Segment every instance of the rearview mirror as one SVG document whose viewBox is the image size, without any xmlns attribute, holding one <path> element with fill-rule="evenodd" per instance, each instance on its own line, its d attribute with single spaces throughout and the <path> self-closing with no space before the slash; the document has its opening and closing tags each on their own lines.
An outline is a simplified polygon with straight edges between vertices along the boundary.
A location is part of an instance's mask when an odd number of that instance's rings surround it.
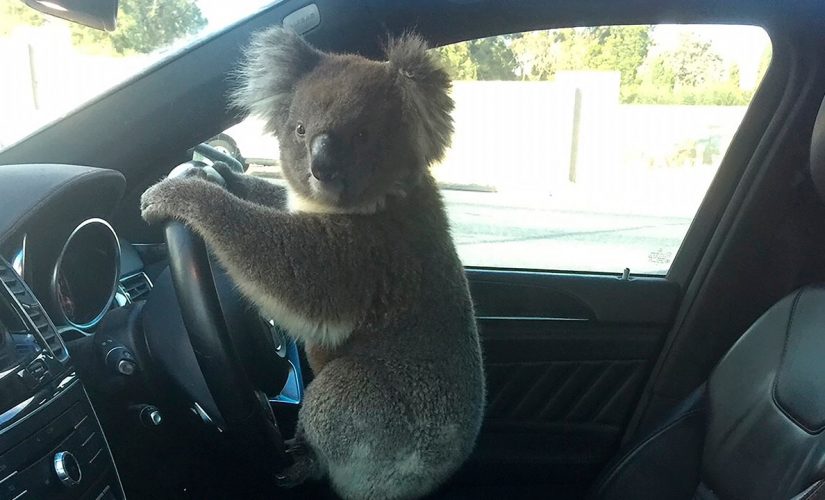
<svg viewBox="0 0 825 500">
<path fill-rule="evenodd" d="M 108 31 L 114 31 L 116 27 L 116 20 L 118 9 L 118 0 L 23 0 L 28 6 L 40 12 L 96 29 Z"/>
</svg>

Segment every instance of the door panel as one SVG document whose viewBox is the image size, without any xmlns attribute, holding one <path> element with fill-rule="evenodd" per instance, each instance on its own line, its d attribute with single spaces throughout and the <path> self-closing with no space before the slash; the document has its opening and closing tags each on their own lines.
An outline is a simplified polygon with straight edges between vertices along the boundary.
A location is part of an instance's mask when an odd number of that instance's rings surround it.
<svg viewBox="0 0 825 500">
<path fill-rule="evenodd" d="M 469 280 L 478 318 L 493 317 L 507 317 L 524 318 L 533 317 L 595 320 L 604 323 L 628 323 L 661 325 L 670 321 L 673 309 L 679 297 L 679 285 L 659 277 L 630 277 L 623 279 L 614 275 L 603 274 L 599 275 L 566 273 L 472 269 L 466 271 Z"/>
<path fill-rule="evenodd" d="M 580 493 L 615 452 L 678 305 L 680 294 L 679 286 L 662 278 L 609 276 L 468 269 L 467 274 L 474 300 L 484 351 L 488 393 L 485 420 L 476 451 L 462 478 L 486 488 L 506 482 L 512 488 L 515 481 L 528 490 L 536 486 L 545 494 L 563 494 L 565 489 Z"/>
</svg>

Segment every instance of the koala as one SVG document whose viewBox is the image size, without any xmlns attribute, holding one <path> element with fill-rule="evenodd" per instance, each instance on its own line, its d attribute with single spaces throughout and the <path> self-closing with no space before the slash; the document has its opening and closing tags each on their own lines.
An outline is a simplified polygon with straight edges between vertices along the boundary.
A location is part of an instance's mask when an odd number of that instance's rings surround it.
<svg viewBox="0 0 825 500">
<path fill-rule="evenodd" d="M 240 73 L 240 85 L 232 99 L 237 106 L 266 120 L 266 130 L 277 136 L 287 189 L 218 165 L 226 180 L 225 189 L 197 175 L 163 180 L 146 191 L 141 200 L 142 217 L 150 223 L 176 218 L 200 234 L 230 274 L 243 294 L 303 345 L 315 379 L 307 387 L 291 452 L 296 462 L 277 477 L 286 486 L 325 477 L 339 496 L 355 499 L 417 498 L 434 491 L 464 462 L 472 450 L 482 422 L 485 394 L 482 354 L 466 277 L 453 243 L 442 199 L 428 167 L 445 154 L 452 132 L 450 81 L 419 36 L 408 34 L 389 42 L 385 61 L 373 61 L 357 55 L 322 53 L 294 33 L 278 26 L 255 35 Z"/>
</svg>

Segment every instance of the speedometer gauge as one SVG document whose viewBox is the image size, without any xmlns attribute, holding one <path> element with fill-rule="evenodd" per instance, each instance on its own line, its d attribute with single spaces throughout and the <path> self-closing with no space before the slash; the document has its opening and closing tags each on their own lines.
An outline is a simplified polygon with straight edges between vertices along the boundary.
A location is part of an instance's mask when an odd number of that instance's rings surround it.
<svg viewBox="0 0 825 500">
<path fill-rule="evenodd" d="M 117 287 L 120 263 L 120 248 L 116 234 L 109 224 L 101 219 L 89 219 L 78 226 L 68 238 L 58 258 L 53 272 L 51 288 L 55 307 L 63 317 L 65 323 L 79 329 L 91 329 L 98 323 L 109 309 Z"/>
</svg>

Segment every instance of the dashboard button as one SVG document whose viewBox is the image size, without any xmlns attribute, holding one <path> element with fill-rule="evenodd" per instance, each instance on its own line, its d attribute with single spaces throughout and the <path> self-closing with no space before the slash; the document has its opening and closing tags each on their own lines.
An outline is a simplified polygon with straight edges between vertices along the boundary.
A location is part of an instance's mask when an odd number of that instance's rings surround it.
<svg viewBox="0 0 825 500">
<path fill-rule="evenodd" d="M 53 461 L 54 465 L 54 469 L 60 482 L 67 487 L 73 487 L 80 483 L 82 476 L 80 465 L 73 455 L 67 451 L 62 451 L 55 454 Z"/>
<path fill-rule="evenodd" d="M 119 373 L 127 376 L 131 375 L 135 372 L 136 366 L 135 362 L 131 360 L 127 359 L 121 359 L 117 364 L 116 368 Z"/>
</svg>

